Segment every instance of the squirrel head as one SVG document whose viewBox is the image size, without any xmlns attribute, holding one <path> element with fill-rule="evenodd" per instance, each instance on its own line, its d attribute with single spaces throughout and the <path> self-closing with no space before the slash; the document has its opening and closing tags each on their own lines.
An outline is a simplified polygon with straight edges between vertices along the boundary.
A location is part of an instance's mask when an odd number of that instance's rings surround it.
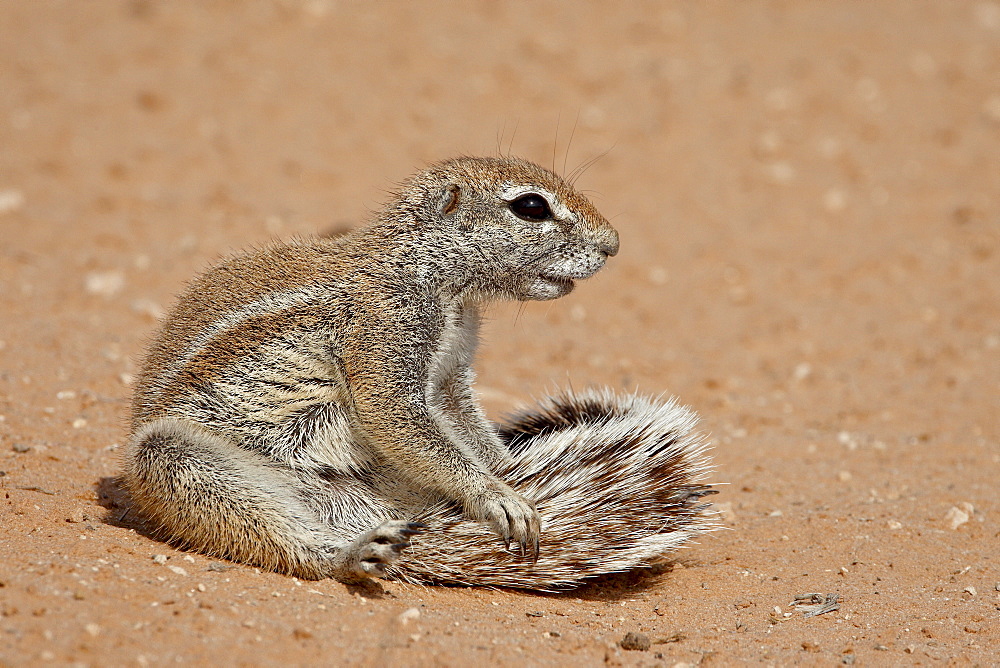
<svg viewBox="0 0 1000 668">
<path fill-rule="evenodd" d="M 439 163 L 419 173 L 403 186 L 399 199 L 409 202 L 424 235 L 434 235 L 443 243 L 430 245 L 443 250 L 446 238 L 466 267 L 472 289 L 488 298 L 511 298 L 519 300 L 548 300 L 563 296 L 573 289 L 575 280 L 590 277 L 619 249 L 618 233 L 587 199 L 560 176 L 529 161 L 507 157 L 472 158 L 462 157 Z"/>
</svg>

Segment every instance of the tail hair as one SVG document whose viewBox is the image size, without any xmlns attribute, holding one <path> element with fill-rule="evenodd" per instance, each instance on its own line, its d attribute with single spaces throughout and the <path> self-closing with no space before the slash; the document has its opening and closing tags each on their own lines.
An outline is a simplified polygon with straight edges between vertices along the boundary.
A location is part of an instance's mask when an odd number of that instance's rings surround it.
<svg viewBox="0 0 1000 668">
<path fill-rule="evenodd" d="M 695 430 L 697 416 L 674 399 L 664 401 L 636 394 L 619 395 L 607 389 L 579 393 L 565 392 L 513 415 L 498 431 L 512 452 L 514 462 L 498 476 L 535 503 L 543 522 L 541 553 L 536 563 L 508 550 L 485 525 L 465 519 L 456 507 L 441 502 L 413 518 L 430 526 L 431 530 L 413 539 L 413 545 L 390 570 L 390 577 L 413 583 L 499 586 L 551 591 L 569 589 L 592 577 L 667 563 L 672 552 L 692 539 L 717 528 L 708 504 L 700 499 L 716 492 L 703 481 L 711 471 L 705 437 Z"/>
</svg>

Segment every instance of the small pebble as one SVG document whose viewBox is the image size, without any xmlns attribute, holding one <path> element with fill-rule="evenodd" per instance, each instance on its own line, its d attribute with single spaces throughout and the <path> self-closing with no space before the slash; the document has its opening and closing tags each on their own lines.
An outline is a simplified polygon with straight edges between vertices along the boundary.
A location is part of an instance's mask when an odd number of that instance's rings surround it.
<svg viewBox="0 0 1000 668">
<path fill-rule="evenodd" d="M 412 621 L 417 621 L 420 617 L 420 611 L 414 607 L 406 610 L 396 617 L 402 626 L 408 625 Z"/>
<path fill-rule="evenodd" d="M 760 151 L 771 154 L 776 153 L 782 149 L 784 145 L 784 142 L 781 136 L 776 132 L 772 130 L 764 133 L 758 138 L 757 145 Z"/>
<path fill-rule="evenodd" d="M 849 432 L 845 431 L 838 432 L 837 438 L 838 442 L 852 451 L 858 448 L 858 442 Z"/>
<path fill-rule="evenodd" d="M 31 450 L 31 446 L 26 445 L 18 443 L 12 444 L 12 450 L 17 453 L 26 453 Z"/>
<path fill-rule="evenodd" d="M 983 106 L 983 110 L 986 116 L 992 121 L 1000 123 L 1000 94 L 994 94 L 986 100 Z"/>
<path fill-rule="evenodd" d="M 26 199 L 22 191 L 14 190 L 2 190 L 0 193 L 0 214 L 16 212 L 24 206 Z"/>
<path fill-rule="evenodd" d="M 158 564 L 166 564 L 167 560 L 168 560 L 168 556 L 163 554 L 157 554 L 152 557 L 153 561 Z"/>
<path fill-rule="evenodd" d="M 89 519 L 89 517 L 83 508 L 75 508 L 66 516 L 66 521 L 72 523 L 81 523 Z"/>
<path fill-rule="evenodd" d="M 780 161 L 771 164 L 767 166 L 767 170 L 768 174 L 774 183 L 783 185 L 791 182 L 796 177 L 796 170 L 789 162 Z"/>
<path fill-rule="evenodd" d="M 188 575 L 187 571 L 183 568 L 179 566 L 172 565 L 168 565 L 167 568 L 177 575 L 184 576 Z"/>
<path fill-rule="evenodd" d="M 995 30 L 1000 29 L 1000 3 L 994 2 L 981 2 L 974 6 L 974 16 L 977 23 L 981 28 L 989 30 Z"/>
<path fill-rule="evenodd" d="M 944 518 L 945 521 L 951 530 L 956 530 L 961 526 L 969 521 L 971 513 L 967 512 L 963 509 L 954 506 L 949 509 Z M 971 508 L 971 504 L 962 504 L 965 505 L 969 505 Z"/>
<path fill-rule="evenodd" d="M 90 272 L 85 278 L 84 286 L 87 293 L 104 297 L 111 297 L 117 294 L 124 288 L 125 282 L 125 273 L 117 269 L 103 272 Z"/>
<path fill-rule="evenodd" d="M 713 508 L 718 512 L 720 518 L 724 521 L 730 523 L 735 523 L 737 520 L 737 515 L 734 510 L 732 502 L 725 502 L 723 503 L 719 503 L 713 504 Z"/>
<path fill-rule="evenodd" d="M 833 188 L 827 191 L 823 198 L 823 203 L 824 207 L 828 212 L 835 213 L 841 211 L 846 207 L 847 201 L 846 194 L 841 190 Z"/>
<path fill-rule="evenodd" d="M 143 298 L 133 301 L 131 305 L 132 310 L 137 313 L 145 316 L 154 321 L 161 320 L 165 315 L 165 311 L 161 305 L 151 300 Z"/>
<path fill-rule="evenodd" d="M 649 637 L 643 633 L 633 632 L 628 632 L 618 644 L 622 649 L 632 651 L 646 651 L 650 649 L 651 645 L 651 641 Z"/>
<path fill-rule="evenodd" d="M 660 266 L 655 266 L 648 271 L 648 280 L 653 284 L 659 286 L 665 285 L 669 279 L 669 275 L 666 269 Z"/>
</svg>

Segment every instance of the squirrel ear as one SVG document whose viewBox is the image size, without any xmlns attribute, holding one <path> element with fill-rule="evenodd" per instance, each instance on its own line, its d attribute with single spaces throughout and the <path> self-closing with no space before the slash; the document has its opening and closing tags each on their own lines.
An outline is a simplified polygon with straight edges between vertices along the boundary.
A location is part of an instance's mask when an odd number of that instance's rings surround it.
<svg viewBox="0 0 1000 668">
<path fill-rule="evenodd" d="M 460 189 L 458 185 L 454 184 L 448 184 L 441 192 L 438 201 L 438 210 L 442 217 L 449 218 L 458 210 Z"/>
</svg>

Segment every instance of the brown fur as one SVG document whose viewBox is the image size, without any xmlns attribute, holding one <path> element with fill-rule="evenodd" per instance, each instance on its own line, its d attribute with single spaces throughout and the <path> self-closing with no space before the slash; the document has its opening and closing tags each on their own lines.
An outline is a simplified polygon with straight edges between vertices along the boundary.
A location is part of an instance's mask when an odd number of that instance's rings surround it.
<svg viewBox="0 0 1000 668">
<path fill-rule="evenodd" d="M 572 290 L 574 280 L 593 275 L 618 248 L 617 233 L 586 199 L 556 175 L 526 161 L 509 158 L 460 158 L 435 165 L 411 177 L 370 226 L 335 240 L 310 238 L 230 258 L 193 281 L 167 318 L 144 363 L 132 404 L 132 436 L 125 461 L 125 480 L 140 512 L 156 524 L 163 536 L 196 549 L 304 577 L 332 576 L 347 581 L 386 573 L 421 528 L 409 521 L 435 503 L 453 504 L 465 518 L 487 525 L 506 542 L 514 541 L 530 564 L 537 559 L 543 524 L 533 501 L 508 485 L 514 460 L 474 399 L 472 366 L 483 304 L 499 299 L 554 299 Z M 521 201 L 528 196 L 542 197 L 551 215 L 535 220 L 540 200 Z"/>
</svg>

